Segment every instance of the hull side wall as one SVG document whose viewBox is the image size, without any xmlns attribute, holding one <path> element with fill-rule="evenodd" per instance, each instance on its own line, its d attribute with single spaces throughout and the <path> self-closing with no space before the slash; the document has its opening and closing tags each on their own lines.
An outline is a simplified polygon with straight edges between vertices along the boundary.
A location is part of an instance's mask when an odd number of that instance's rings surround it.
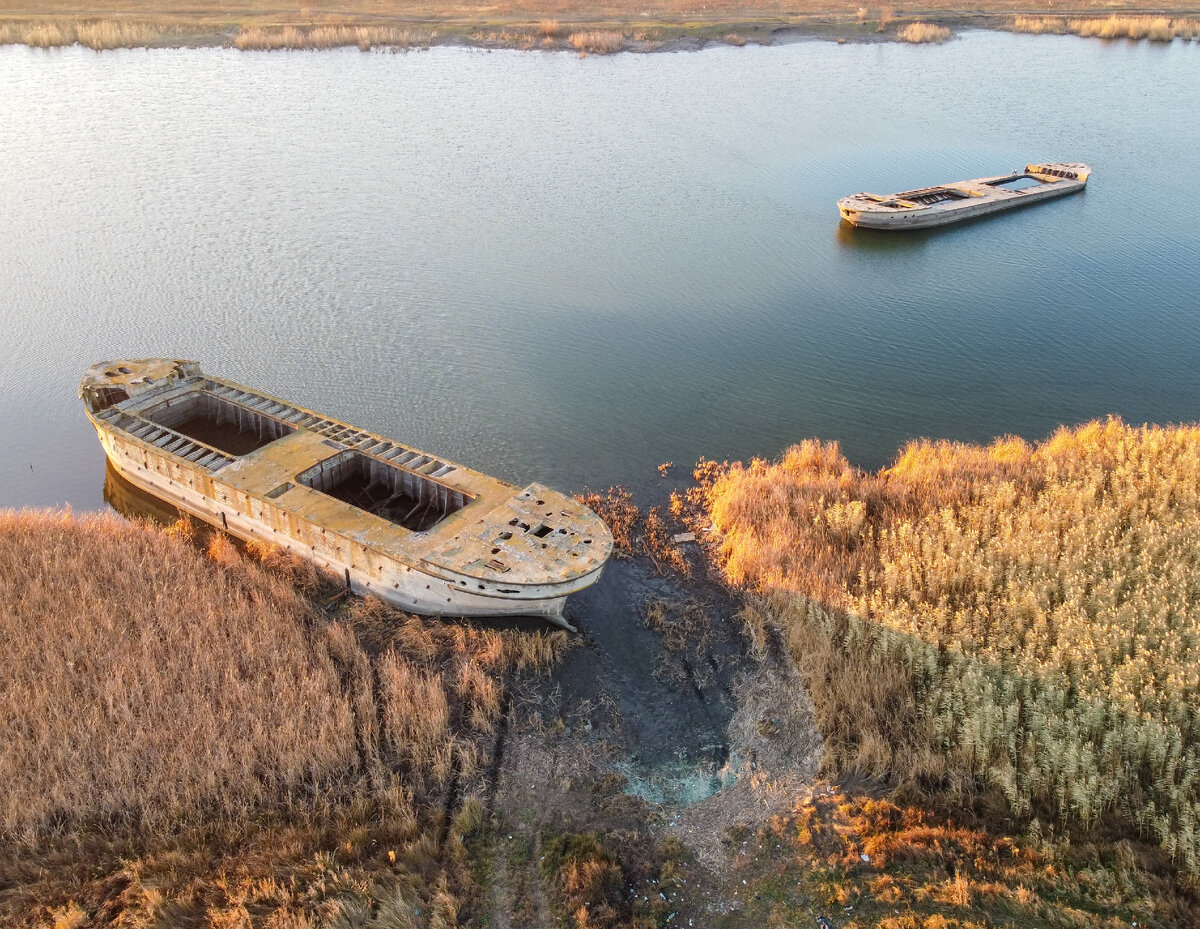
<svg viewBox="0 0 1200 929">
<path fill-rule="evenodd" d="M 500 585 L 485 585 L 468 578 L 446 579 L 306 524 L 297 527 L 295 518 L 281 518 L 270 504 L 230 489 L 214 478 L 165 455 L 158 455 L 132 442 L 121 439 L 94 422 L 105 453 L 115 469 L 131 483 L 187 513 L 244 541 L 258 540 L 294 552 L 343 577 L 355 592 L 374 595 L 404 610 L 426 615 L 475 617 L 538 616 L 571 628 L 562 618 L 566 596 L 597 581 L 602 568 L 568 585 L 540 585 L 506 590 Z"/>
<path fill-rule="evenodd" d="M 1005 210 L 1017 208 L 1079 191 L 1086 186 L 1081 182 L 1059 182 L 1070 183 L 1068 187 L 1053 186 L 1042 189 L 1036 189 L 1019 197 L 975 204 L 966 204 L 957 208 L 941 210 L 923 210 L 888 213 L 864 211 L 858 212 L 854 218 L 844 217 L 851 224 L 865 228 L 896 230 L 934 227 L 969 220 Z"/>
</svg>

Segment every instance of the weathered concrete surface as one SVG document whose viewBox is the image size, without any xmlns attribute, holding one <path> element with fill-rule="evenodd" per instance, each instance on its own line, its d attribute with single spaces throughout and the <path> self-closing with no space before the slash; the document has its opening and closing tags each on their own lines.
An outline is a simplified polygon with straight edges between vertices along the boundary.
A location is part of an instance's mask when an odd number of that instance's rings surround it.
<svg viewBox="0 0 1200 929">
<path fill-rule="evenodd" d="M 1078 163 L 1026 164 L 1024 171 L 998 176 L 962 181 L 887 195 L 861 193 L 840 199 L 838 205 L 841 218 L 855 226 L 891 230 L 923 228 L 957 222 L 1083 190 L 1092 171 L 1087 165 Z M 1019 190 L 1009 190 L 1000 185 L 1028 179 L 1038 185 Z"/>
<path fill-rule="evenodd" d="M 417 613 L 462 616 L 540 615 L 560 624 L 565 597 L 596 583 L 612 550 L 612 536 L 600 517 L 572 498 L 535 483 L 521 488 L 231 382 L 205 376 L 195 363 L 162 358 L 103 363 L 88 369 L 78 391 L 110 461 L 127 479 L 179 508 L 244 539 L 260 539 L 305 556 L 345 577 L 350 586 Z"/>
</svg>

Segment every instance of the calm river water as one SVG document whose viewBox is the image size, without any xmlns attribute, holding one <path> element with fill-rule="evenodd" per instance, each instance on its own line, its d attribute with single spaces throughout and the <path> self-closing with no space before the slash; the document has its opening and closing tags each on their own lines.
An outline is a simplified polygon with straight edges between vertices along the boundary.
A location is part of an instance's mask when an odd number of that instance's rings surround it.
<svg viewBox="0 0 1200 929">
<path fill-rule="evenodd" d="M 198 359 L 210 370 L 518 482 L 541 480 L 569 491 L 621 482 L 652 489 L 659 462 L 772 455 L 807 435 L 839 440 L 853 462 L 877 468 L 914 435 L 979 440 L 1010 431 L 1031 437 L 1112 412 L 1134 422 L 1200 420 L 1200 123 L 1200 47 L 972 33 L 941 47 L 821 43 L 612 58 L 441 49 L 405 54 L 0 49 L 0 436 L 0 506 L 102 506 L 104 458 L 74 395 L 82 370 L 94 360 L 159 354 Z M 955 229 L 895 237 L 841 227 L 834 200 L 863 189 L 882 192 L 1005 171 L 1038 159 L 1090 162 L 1095 173 L 1086 193 Z"/>
</svg>

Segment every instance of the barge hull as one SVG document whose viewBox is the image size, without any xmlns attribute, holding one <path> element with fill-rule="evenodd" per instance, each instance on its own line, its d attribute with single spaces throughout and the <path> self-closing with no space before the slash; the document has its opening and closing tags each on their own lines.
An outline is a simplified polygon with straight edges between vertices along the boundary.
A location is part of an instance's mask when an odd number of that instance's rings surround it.
<svg viewBox="0 0 1200 929">
<path fill-rule="evenodd" d="M 527 591 L 517 606 L 507 594 L 499 598 L 462 589 L 443 579 L 407 566 L 399 566 L 376 577 L 310 546 L 302 546 L 238 512 L 217 505 L 215 501 L 177 481 L 167 478 L 123 455 L 115 447 L 114 437 L 98 428 L 99 437 L 109 461 L 121 476 L 140 489 L 168 502 L 176 508 L 243 541 L 257 541 L 297 553 L 346 580 L 353 593 L 372 595 L 401 609 L 423 615 L 463 617 L 494 617 L 499 614 L 527 616 L 545 619 L 570 631 L 578 631 L 562 616 L 567 596 L 594 583 L 599 576 L 601 568 L 567 592 L 557 591 L 539 598 L 536 590 Z"/>
<path fill-rule="evenodd" d="M 1030 163 L 1021 171 L 995 177 L 980 178 L 883 196 L 861 193 L 839 199 L 838 205 L 841 218 L 854 226 L 882 230 L 903 230 L 936 227 L 969 220 L 1084 190 L 1091 172 L 1090 166 L 1079 163 Z M 1007 185 L 1029 183 L 1037 186 L 1012 189 Z"/>
<path fill-rule="evenodd" d="M 842 210 L 842 217 L 854 225 L 863 228 L 891 230 L 917 228 L 929 228 L 967 221 L 1002 211 L 1016 209 L 1081 190 L 1082 185 L 1068 187 L 1049 187 L 1031 191 L 1019 198 L 978 203 L 961 209 L 937 212 L 931 211 L 891 214 L 875 214 L 865 211 Z"/>
</svg>

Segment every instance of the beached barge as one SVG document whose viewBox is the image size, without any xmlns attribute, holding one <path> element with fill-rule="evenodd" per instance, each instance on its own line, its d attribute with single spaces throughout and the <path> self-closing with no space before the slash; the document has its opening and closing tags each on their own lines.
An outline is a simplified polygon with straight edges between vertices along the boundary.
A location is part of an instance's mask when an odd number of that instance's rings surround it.
<svg viewBox="0 0 1200 929">
<path fill-rule="evenodd" d="M 521 488 L 231 382 L 205 375 L 194 361 L 147 359 L 96 364 L 85 373 L 78 392 L 110 462 L 127 480 L 180 509 L 245 540 L 260 540 L 305 556 L 343 577 L 351 588 L 420 614 L 463 616 L 539 616 L 570 629 L 562 614 L 566 596 L 596 583 L 612 550 L 612 535 L 596 514 L 571 498 L 534 483 Z"/>
<path fill-rule="evenodd" d="M 855 226 L 893 230 L 931 227 L 960 221 L 1044 200 L 1084 189 L 1091 169 L 1084 164 L 1044 163 L 1026 165 L 1024 171 L 1000 176 L 963 181 L 883 196 L 867 193 L 861 193 L 840 199 L 838 205 L 842 218 Z"/>
</svg>

